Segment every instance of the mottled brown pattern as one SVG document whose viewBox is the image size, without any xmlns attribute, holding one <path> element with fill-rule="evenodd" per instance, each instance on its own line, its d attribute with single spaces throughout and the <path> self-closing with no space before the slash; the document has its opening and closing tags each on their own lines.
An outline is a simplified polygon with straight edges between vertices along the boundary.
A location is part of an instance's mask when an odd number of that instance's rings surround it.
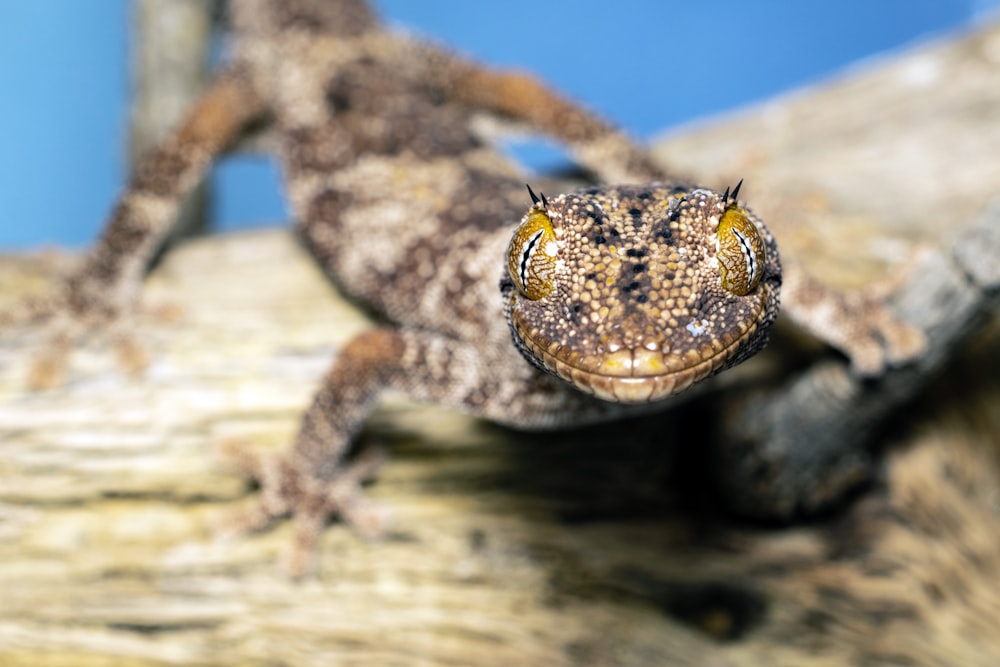
<svg viewBox="0 0 1000 667">
<path fill-rule="evenodd" d="M 349 37 L 377 27 L 377 22 L 373 13 L 364 0 L 340 0 L 336 3 L 322 0 L 297 0 L 293 2 L 274 2 L 268 17 L 276 30 L 289 29 L 302 29 L 308 31 L 321 31 L 329 35 Z"/>
<path fill-rule="evenodd" d="M 634 359 L 653 343 L 658 362 L 670 371 L 656 398 L 664 399 L 761 349 L 776 312 L 781 274 L 773 239 L 759 220 L 752 220 L 768 245 L 766 276 L 758 288 L 740 298 L 718 287 L 714 231 L 729 200 L 722 194 L 672 182 L 623 133 L 524 74 L 491 71 L 440 48 L 379 29 L 366 5 L 355 0 L 243 0 L 230 3 L 234 30 L 233 61 L 182 124 L 145 162 L 83 269 L 44 312 L 70 311 L 75 327 L 55 330 L 52 348 L 61 350 L 94 314 L 127 320 L 146 264 L 170 227 L 180 199 L 226 145 L 261 121 L 271 122 L 285 171 L 287 195 L 300 232 L 326 272 L 348 294 L 386 317 L 386 327 L 360 335 L 336 357 L 292 447 L 273 460 L 242 451 L 233 454 L 261 485 L 260 501 L 233 523 L 239 528 L 257 528 L 289 513 L 299 520 L 293 571 L 303 567 L 327 516 L 339 513 L 354 524 L 372 529 L 377 524 L 358 487 L 373 469 L 372 458 L 355 467 L 343 459 L 381 391 L 395 388 L 415 398 L 463 408 L 484 417 L 528 429 L 599 421 L 652 407 L 630 406 L 589 396 L 605 356 L 629 346 Z M 547 311 L 519 310 L 510 280 L 502 279 L 517 331 L 533 331 L 534 344 L 512 343 L 498 284 L 512 230 L 530 204 L 522 179 L 503 154 L 480 135 L 479 116 L 492 116 L 524 125 L 564 143 L 581 166 L 606 182 L 660 182 L 645 188 L 602 187 L 542 202 L 557 228 L 561 267 Z M 850 336 L 829 337 L 850 351 L 858 339 L 881 350 L 882 322 L 848 329 Z M 571 380 L 583 367 L 592 377 L 575 387 L 535 367 L 546 367 Z M 884 357 L 875 354 L 862 365 L 875 371 Z M 64 360 L 52 356 L 40 365 L 51 369 Z M 588 266 L 591 250 L 609 255 Z M 567 374 L 559 371 L 568 362 L 578 366 Z M 42 311 L 34 306 L 21 311 L 36 316 Z"/>
</svg>

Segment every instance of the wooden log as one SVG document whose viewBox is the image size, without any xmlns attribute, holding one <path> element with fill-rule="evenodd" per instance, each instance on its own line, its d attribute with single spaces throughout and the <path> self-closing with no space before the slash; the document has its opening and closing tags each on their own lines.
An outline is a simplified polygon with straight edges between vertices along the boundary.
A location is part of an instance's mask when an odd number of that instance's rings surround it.
<svg viewBox="0 0 1000 667">
<path fill-rule="evenodd" d="M 654 418 L 554 434 L 525 434 L 440 409 L 387 399 L 376 412 L 363 437 L 386 447 L 391 456 L 369 493 L 392 514 L 392 530 L 381 540 L 366 542 L 337 524 L 324 533 L 319 574 L 298 583 L 287 580 L 278 564 L 290 537 L 289 526 L 219 544 L 212 531 L 219 517 L 247 500 L 253 489 L 219 463 L 219 444 L 236 437 L 266 448 L 287 445 L 310 395 L 339 345 L 369 323 L 337 295 L 287 231 L 269 231 L 190 241 L 168 255 L 146 282 L 140 332 L 155 361 L 141 378 L 122 375 L 100 339 L 76 353 L 66 387 L 32 394 L 23 387 L 29 358 L 39 342 L 37 329 L 6 331 L 0 340 L 0 664 L 251 665 L 842 665 L 846 664 L 991 665 L 1000 651 L 1000 529 L 998 460 L 1000 348 L 995 329 L 952 350 L 946 369 L 882 437 L 890 447 L 879 483 L 845 509 L 806 526 L 778 527 L 741 522 L 721 508 L 704 465 L 705 421 L 717 415 L 716 396 Z M 817 145 L 846 143 L 845 128 L 868 128 L 877 110 L 911 108 L 914 87 L 895 73 L 903 63 L 960 51 L 976 59 L 1000 39 L 1000 25 L 947 45 L 930 47 L 854 76 L 881 80 L 882 86 L 847 86 L 831 101 L 823 87 L 776 104 L 843 108 L 824 124 L 810 124 L 813 114 L 787 112 L 789 134 L 804 123 Z M 921 157 L 947 171 L 969 167 L 968 135 L 992 142 L 991 116 L 958 112 L 993 103 L 996 89 L 957 84 L 939 94 L 952 100 L 951 135 L 937 131 L 944 112 L 895 119 L 892 130 L 921 143 Z M 820 224 L 844 224 L 862 248 L 875 247 L 876 260 L 856 263 L 869 279 L 885 258 L 870 239 L 904 238 L 902 256 L 912 241 L 889 215 L 885 227 L 855 224 L 858 216 L 882 224 L 880 189 L 818 207 Z M 73 259 L 53 256 L 0 260 L 0 307 L 44 286 Z M 937 202 L 948 224 L 927 222 L 928 233 L 975 219 L 996 188 L 985 176 L 975 192 L 956 187 Z M 727 132 L 723 122 L 720 134 L 735 154 L 758 154 L 756 165 L 778 164 L 800 144 L 785 141 L 763 154 L 739 147 L 761 140 L 756 133 Z M 778 350 L 741 372 L 748 381 L 787 361 Z M 811 259 L 836 250 L 808 240 L 785 244 Z M 974 157 L 978 174 L 996 173 L 1000 149 Z M 909 156 L 897 153 L 891 174 L 908 168 Z M 971 71 L 1000 69 L 994 55 Z M 748 110 L 744 123 L 774 108 Z M 944 243 L 944 233 L 916 241 Z M 768 191 L 785 192 L 775 179 Z"/>
</svg>

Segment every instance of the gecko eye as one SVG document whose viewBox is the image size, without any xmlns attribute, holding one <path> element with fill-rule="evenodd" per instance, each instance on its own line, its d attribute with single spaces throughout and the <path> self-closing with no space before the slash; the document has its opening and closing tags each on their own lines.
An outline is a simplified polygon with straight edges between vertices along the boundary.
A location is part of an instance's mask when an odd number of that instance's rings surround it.
<svg viewBox="0 0 1000 667">
<path fill-rule="evenodd" d="M 551 222 L 547 215 L 537 208 L 533 208 L 515 232 L 508 247 L 507 256 L 507 268 L 511 279 L 521 294 L 531 300 L 538 300 L 549 294 L 554 287 L 557 247 Z"/>
<path fill-rule="evenodd" d="M 762 276 L 766 258 L 765 244 L 756 226 L 750 219 L 744 210 L 735 204 L 730 204 L 724 212 L 720 221 L 717 234 L 717 254 L 721 284 L 724 289 L 739 296 L 746 295 L 758 286 Z"/>
</svg>

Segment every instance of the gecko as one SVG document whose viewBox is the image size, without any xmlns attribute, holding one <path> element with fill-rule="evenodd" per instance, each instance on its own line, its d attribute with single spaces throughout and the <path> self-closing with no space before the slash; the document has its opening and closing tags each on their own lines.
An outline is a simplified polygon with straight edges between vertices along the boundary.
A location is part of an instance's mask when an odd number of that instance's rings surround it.
<svg viewBox="0 0 1000 667">
<path fill-rule="evenodd" d="M 362 0 L 235 0 L 229 10 L 234 39 L 231 57 L 180 125 L 141 161 L 83 266 L 58 289 L 2 315 L 4 326 L 43 322 L 50 339 L 34 367 L 33 383 L 49 384 L 62 373 L 75 340 L 85 332 L 102 332 L 117 346 L 124 367 L 139 370 L 147 360 L 130 332 L 145 269 L 170 229 L 184 194 L 194 186 L 217 156 L 252 129 L 273 134 L 297 235 L 340 290 L 378 315 L 382 324 L 351 339 L 337 354 L 302 418 L 295 441 L 281 454 L 267 457 L 246 446 L 230 447 L 227 456 L 260 487 L 256 499 L 230 520 L 239 532 L 260 529 L 291 514 L 296 526 L 290 569 L 305 572 L 326 522 L 335 515 L 365 536 L 383 531 L 385 515 L 361 490 L 382 463 L 380 454 L 352 451 L 355 439 L 380 396 L 391 388 L 418 400 L 448 405 L 518 429 L 552 429 L 663 409 L 708 386 L 705 381 L 762 350 L 779 309 L 845 353 L 859 374 L 874 375 L 919 353 L 920 337 L 893 319 L 877 300 L 832 294 L 780 260 L 776 240 L 762 220 L 740 199 L 742 182 L 722 192 L 672 178 L 635 142 L 601 118 L 525 74 L 490 69 L 434 44 L 387 30 Z M 600 185 L 555 195 L 536 194 L 494 141 L 491 119 L 520 125 L 565 144 L 576 163 L 596 176 Z"/>
</svg>

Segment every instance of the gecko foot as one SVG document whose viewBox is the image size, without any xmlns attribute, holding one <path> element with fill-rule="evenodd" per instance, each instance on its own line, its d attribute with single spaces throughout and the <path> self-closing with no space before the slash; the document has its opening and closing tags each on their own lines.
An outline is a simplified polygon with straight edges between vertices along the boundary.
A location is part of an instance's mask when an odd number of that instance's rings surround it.
<svg viewBox="0 0 1000 667">
<path fill-rule="evenodd" d="M 295 523 L 293 542 L 285 561 L 285 568 L 291 577 L 299 578 L 315 570 L 319 536 L 331 517 L 338 516 L 363 537 L 375 537 L 383 533 L 387 520 L 386 513 L 364 496 L 362 485 L 373 478 L 385 459 L 383 452 L 375 447 L 367 447 L 337 468 L 331 477 L 318 478 L 292 453 L 269 455 L 253 451 L 243 443 L 227 442 L 222 445 L 222 456 L 232 465 L 259 484 L 259 494 L 249 505 L 224 517 L 219 532 L 224 536 L 240 535 L 261 530 L 288 516 L 292 516 Z"/>
<path fill-rule="evenodd" d="M 50 389 L 64 384 L 72 353 L 88 341 L 95 341 L 113 351 L 119 368 L 131 375 L 138 375 L 148 366 L 150 359 L 148 351 L 135 335 L 134 326 L 140 307 L 132 302 L 120 306 L 109 301 L 79 303 L 73 299 L 67 287 L 50 295 L 27 299 L 0 313 L 0 333 L 30 340 L 25 382 L 31 390 Z"/>
<path fill-rule="evenodd" d="M 64 384 L 73 351 L 88 334 L 94 333 L 105 339 L 108 346 L 113 349 L 118 368 L 130 375 L 136 376 L 142 373 L 149 365 L 150 357 L 148 350 L 123 323 L 114 324 L 103 330 L 95 328 L 92 332 L 87 325 L 59 320 L 43 325 L 42 341 L 37 352 L 33 356 L 28 366 L 26 383 L 32 390 L 42 390 L 54 388 Z"/>
<path fill-rule="evenodd" d="M 860 291 L 845 293 L 825 285 L 809 275 L 799 266 L 789 262 L 785 267 L 782 298 L 787 300 L 786 314 L 803 328 L 840 351 L 848 358 L 852 372 L 859 377 L 878 377 L 891 367 L 903 365 L 917 358 L 926 349 L 926 338 L 921 330 L 897 318 L 888 305 L 893 289 L 901 283 L 902 278 L 871 285 Z"/>
</svg>

